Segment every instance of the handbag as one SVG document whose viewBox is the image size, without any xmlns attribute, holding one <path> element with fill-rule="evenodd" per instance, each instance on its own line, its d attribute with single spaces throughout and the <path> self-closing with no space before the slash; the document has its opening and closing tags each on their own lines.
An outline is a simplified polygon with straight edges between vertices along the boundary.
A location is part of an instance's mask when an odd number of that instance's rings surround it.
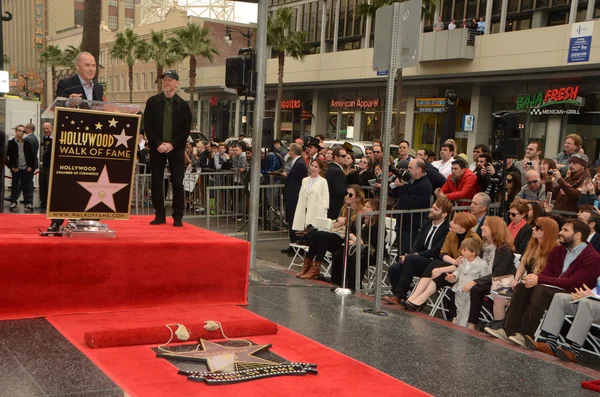
<svg viewBox="0 0 600 397">
<path fill-rule="evenodd" d="M 500 276 L 492 278 L 492 282 L 491 291 L 493 291 L 503 287 L 509 287 L 510 285 L 514 280 L 514 275 L 503 275 L 505 276 Z"/>
<path fill-rule="evenodd" d="M 305 230 L 295 232 L 296 236 L 301 237 L 303 237 L 307 234 L 313 230 L 315 230 L 315 227 L 310 224 L 304 229 Z"/>
</svg>

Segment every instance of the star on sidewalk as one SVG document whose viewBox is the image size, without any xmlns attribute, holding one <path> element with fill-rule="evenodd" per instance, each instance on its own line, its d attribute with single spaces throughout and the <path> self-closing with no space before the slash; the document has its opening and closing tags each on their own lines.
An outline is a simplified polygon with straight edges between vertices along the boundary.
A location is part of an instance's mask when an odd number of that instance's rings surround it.
<svg viewBox="0 0 600 397">
<path fill-rule="evenodd" d="M 114 212 L 116 211 L 113 195 L 130 184 L 122 183 L 112 183 L 110 182 L 106 165 L 105 165 L 99 177 L 98 181 L 94 182 L 76 182 L 79 184 L 91 194 L 90 198 L 84 211 L 86 211 L 100 203 L 104 203 L 108 207 Z"/>
<path fill-rule="evenodd" d="M 128 140 L 134 137 L 130 136 L 125 135 L 125 129 L 123 129 L 121 133 L 122 134 L 111 134 L 117 139 L 117 143 L 115 144 L 115 148 L 119 147 L 121 145 L 125 146 L 125 148 L 128 148 Z"/>
<path fill-rule="evenodd" d="M 109 127 L 117 127 L 118 120 L 117 122 L 113 116 L 112 120 L 107 121 L 109 122 Z"/>
<path fill-rule="evenodd" d="M 96 125 L 95 123 L 96 130 L 101 130 L 103 126 L 99 121 Z"/>
<path fill-rule="evenodd" d="M 252 355 L 267 349 L 272 345 L 254 345 L 243 347 L 233 347 L 223 346 L 200 338 L 200 340 L 203 350 L 198 350 L 183 352 L 171 352 L 159 351 L 156 355 L 159 357 L 184 360 L 197 360 L 206 362 L 210 372 L 234 372 L 241 369 L 247 369 L 253 367 L 268 366 L 277 365 L 277 363 Z"/>
</svg>

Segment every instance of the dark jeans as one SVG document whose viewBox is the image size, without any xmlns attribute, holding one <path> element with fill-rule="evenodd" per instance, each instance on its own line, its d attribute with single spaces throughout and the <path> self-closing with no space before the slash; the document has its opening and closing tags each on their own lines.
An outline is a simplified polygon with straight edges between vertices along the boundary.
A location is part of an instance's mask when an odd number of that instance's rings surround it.
<svg viewBox="0 0 600 397">
<path fill-rule="evenodd" d="M 287 205 L 285 209 L 285 217 L 286 221 L 288 224 L 288 228 L 290 243 L 296 243 L 299 241 L 299 237 L 296 235 L 295 231 L 292 230 L 293 219 L 294 219 L 296 209 L 296 205 L 292 206 L 293 205 Z"/>
<path fill-rule="evenodd" d="M 49 183 L 50 169 L 43 166 L 40 170 L 39 179 L 39 183 L 40 191 L 39 189 L 40 202 L 40 206 L 46 208 L 49 189 Z"/>
<path fill-rule="evenodd" d="M 17 203 L 22 190 L 24 196 L 24 200 L 25 204 L 33 204 L 33 172 L 29 172 L 24 169 L 16 172 L 12 172 L 11 199 L 11 203 Z"/>
<path fill-rule="evenodd" d="M 471 288 L 470 294 L 471 299 L 469 316 L 468 321 L 469 324 L 478 324 L 480 313 L 482 309 L 484 301 L 485 296 L 489 295 L 491 288 L 491 283 L 487 283 L 482 285 L 476 284 Z"/>
<path fill-rule="evenodd" d="M 160 153 L 154 148 L 151 151 L 151 166 L 152 172 L 151 183 L 152 203 L 157 217 L 161 218 L 165 218 L 166 214 L 164 202 L 165 201 L 163 189 L 165 165 L 168 159 L 171 182 L 173 192 L 173 199 L 172 203 L 173 211 L 172 216 L 176 219 L 182 219 L 185 205 L 183 181 L 185 172 L 184 159 L 184 149 L 175 149 L 166 154 Z"/>
<path fill-rule="evenodd" d="M 400 298 L 406 298 L 412 282 L 413 277 L 420 277 L 431 262 L 431 259 L 414 254 L 408 254 L 405 258 L 403 263 L 395 262 L 389 269 L 388 274 L 394 295 Z"/>
<path fill-rule="evenodd" d="M 451 266 L 445 262 L 441 259 L 433 259 L 429 265 L 423 272 L 421 277 L 427 278 L 431 278 L 433 269 L 449 266 Z M 452 285 L 447 281 L 445 279 L 446 274 L 442 274 L 433 280 L 435 282 L 437 289 L 447 286 Z"/>
<path fill-rule="evenodd" d="M 342 249 L 337 250 L 332 256 L 331 282 L 336 285 L 342 286 L 343 279 L 344 259 L 344 250 L 342 246 Z M 348 255 L 347 259 L 346 278 L 346 288 L 355 289 L 356 285 L 356 251 L 353 255 Z M 370 262 L 368 256 L 368 249 L 363 244 L 363 253 L 361 256 L 361 262 L 360 277 L 359 281 L 362 281 L 367 270 L 369 262 L 373 267 L 375 264 L 375 258 L 371 257 Z"/>
<path fill-rule="evenodd" d="M 563 292 L 564 290 L 538 285 L 532 288 L 526 288 L 524 284 L 518 283 L 514 289 L 510 305 L 508 309 L 505 321 L 504 329 L 507 335 L 511 336 L 519 333 L 525 336 L 528 335 L 533 337 L 544 313 L 549 307 L 555 294 Z"/>
<path fill-rule="evenodd" d="M 309 249 L 307 255 L 307 257 L 315 261 L 322 262 L 327 251 L 331 252 L 332 254 L 342 248 L 344 241 L 341 237 L 336 234 L 325 231 L 313 230 L 307 236 L 309 243 Z"/>
</svg>

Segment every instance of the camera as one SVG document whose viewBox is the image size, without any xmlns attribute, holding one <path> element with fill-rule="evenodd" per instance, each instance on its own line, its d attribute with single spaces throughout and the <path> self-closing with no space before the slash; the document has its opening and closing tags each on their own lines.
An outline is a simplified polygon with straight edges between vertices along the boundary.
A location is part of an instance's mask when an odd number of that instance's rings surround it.
<svg viewBox="0 0 600 397">
<path fill-rule="evenodd" d="M 486 168 L 492 165 L 490 164 L 492 163 L 487 162 L 484 164 Z"/>
<path fill-rule="evenodd" d="M 548 170 L 548 172 L 546 172 L 550 175 L 553 175 L 554 173 L 554 171 L 552 170 Z"/>
<path fill-rule="evenodd" d="M 391 178 L 391 182 L 392 182 L 397 178 L 404 180 L 406 182 L 410 182 L 410 181 L 412 177 L 411 173 L 407 170 L 405 169 L 390 169 L 390 170 L 394 175 L 395 176 Z"/>
<path fill-rule="evenodd" d="M 526 165 L 531 166 L 533 165 L 533 162 L 532 161 L 528 161 L 527 163 L 526 161 Z"/>
</svg>

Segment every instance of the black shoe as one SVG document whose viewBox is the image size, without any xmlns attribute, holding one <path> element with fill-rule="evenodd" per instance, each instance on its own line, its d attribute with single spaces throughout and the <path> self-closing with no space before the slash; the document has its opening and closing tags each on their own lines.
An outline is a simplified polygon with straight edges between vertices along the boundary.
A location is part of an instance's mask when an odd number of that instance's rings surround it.
<svg viewBox="0 0 600 397">
<path fill-rule="evenodd" d="M 47 231 L 50 232 L 55 232 L 59 231 L 60 225 L 58 223 L 52 222 L 50 226 L 49 226 Z"/>
<path fill-rule="evenodd" d="M 149 225 L 159 225 L 166 224 L 166 219 L 161 217 L 155 217 L 155 219 L 149 223 L 151 224 Z"/>
<path fill-rule="evenodd" d="M 183 224 L 182 219 L 176 218 L 178 219 L 174 219 L 173 226 L 176 227 L 183 227 Z"/>
<path fill-rule="evenodd" d="M 424 303 L 420 305 L 416 305 L 408 300 L 405 300 L 404 305 L 409 311 L 415 312 L 419 312 L 423 310 L 423 309 L 426 305 L 426 303 Z"/>
<path fill-rule="evenodd" d="M 288 247 L 287 249 L 284 249 L 280 251 L 283 254 L 292 254 L 293 256 L 294 252 L 294 251 L 292 247 Z"/>
</svg>

